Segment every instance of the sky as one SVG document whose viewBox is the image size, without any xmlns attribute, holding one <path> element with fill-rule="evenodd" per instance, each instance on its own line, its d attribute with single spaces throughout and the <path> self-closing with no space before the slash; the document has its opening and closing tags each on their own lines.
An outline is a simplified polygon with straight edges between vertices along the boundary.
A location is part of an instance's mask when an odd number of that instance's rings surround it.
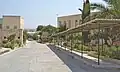
<svg viewBox="0 0 120 72">
<path fill-rule="evenodd" d="M 56 18 L 59 16 L 67 15 L 72 14 L 79 14 L 80 12 L 79 13 L 78 8 L 82 8 L 83 0 L 0 0 L 0 17 L 2 17 L 4 15 L 18 15 L 24 17 L 25 24 L 24 27 L 27 28 L 31 28 L 29 29 L 33 28 L 32 29 L 37 27 L 39 25 L 47 25 L 49 24 L 54 26 L 58 25 L 55 23 L 57 23 Z M 90 2 L 95 3 L 105 3 L 101 0 L 90 0 Z"/>
</svg>

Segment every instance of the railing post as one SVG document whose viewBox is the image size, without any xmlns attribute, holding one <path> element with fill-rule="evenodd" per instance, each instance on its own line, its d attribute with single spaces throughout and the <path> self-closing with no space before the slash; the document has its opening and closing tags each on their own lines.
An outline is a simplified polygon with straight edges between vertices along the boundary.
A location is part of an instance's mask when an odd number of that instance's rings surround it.
<svg viewBox="0 0 120 72">
<path fill-rule="evenodd" d="M 103 35 L 103 28 L 101 33 L 102 35 L 102 53 L 103 55 L 103 51 L 104 45 L 103 47 L 104 43 L 103 45 L 103 38 L 104 40 Z"/>
<path fill-rule="evenodd" d="M 100 41 L 100 25 L 99 23 L 98 34 L 98 65 L 100 65 L 100 44 L 99 46 L 100 42 L 99 39 Z"/>
<path fill-rule="evenodd" d="M 71 38 L 71 54 L 72 52 L 72 34 L 70 34 Z"/>
<path fill-rule="evenodd" d="M 83 43 L 84 45 L 83 41 L 84 43 L 83 34 L 83 29 L 82 32 L 82 40 L 81 51 L 81 58 L 83 58 Z"/>
<path fill-rule="evenodd" d="M 65 43 L 64 41 L 65 46 L 65 50 L 68 50 L 66 49 L 67 41 L 67 36 L 65 36 Z"/>
</svg>

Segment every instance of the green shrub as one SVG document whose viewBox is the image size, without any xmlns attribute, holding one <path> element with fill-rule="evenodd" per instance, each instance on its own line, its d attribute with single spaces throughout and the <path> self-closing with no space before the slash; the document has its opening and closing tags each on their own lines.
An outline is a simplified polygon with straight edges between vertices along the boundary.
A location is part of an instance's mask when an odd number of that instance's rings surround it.
<svg viewBox="0 0 120 72">
<path fill-rule="evenodd" d="M 86 51 L 90 51 L 91 50 L 90 47 L 83 45 L 83 50 Z M 79 50 L 82 50 L 82 45 L 79 45 Z"/>
<path fill-rule="evenodd" d="M 65 43 L 64 41 L 63 46 L 65 46 L 66 48 L 67 44 L 66 41 Z"/>
<path fill-rule="evenodd" d="M 11 48 L 11 43 L 9 42 L 3 45 L 5 48 Z"/>
<path fill-rule="evenodd" d="M 14 49 L 15 47 L 19 47 L 19 43 L 18 45 L 17 41 L 13 40 L 14 41 L 8 42 L 5 44 L 3 44 L 3 47 L 8 48 Z"/>
<path fill-rule="evenodd" d="M 2 43 L 5 44 L 9 41 L 7 40 L 3 40 Z"/>
<path fill-rule="evenodd" d="M 76 49 L 79 50 L 80 50 L 80 47 L 78 43 Z"/>
<path fill-rule="evenodd" d="M 107 58 L 120 59 L 120 48 L 119 47 L 117 48 L 114 46 L 110 47 L 105 47 L 103 51 L 102 51 L 100 47 L 100 52 L 101 56 L 107 57 Z M 96 52 L 98 52 L 97 50 Z"/>
<path fill-rule="evenodd" d="M 2 47 L 2 43 L 0 43 L 0 47 Z"/>
<path fill-rule="evenodd" d="M 20 40 L 16 40 L 15 43 L 17 43 L 19 47 L 22 45 L 22 44 Z"/>
<path fill-rule="evenodd" d="M 15 34 L 11 35 L 7 38 L 7 40 L 2 41 L 2 47 L 14 49 L 15 47 L 19 47 L 23 44 L 19 41 L 21 40 L 15 40 Z M 25 37 L 24 41 L 25 43 L 26 39 L 26 34 L 25 36 L 24 39 Z"/>
<path fill-rule="evenodd" d="M 113 51 L 111 57 L 109 58 L 119 59 L 120 61 L 120 51 Z"/>
<path fill-rule="evenodd" d="M 16 35 L 14 34 L 10 35 L 7 39 L 9 40 L 7 41 L 11 41 L 14 40 Z"/>
</svg>

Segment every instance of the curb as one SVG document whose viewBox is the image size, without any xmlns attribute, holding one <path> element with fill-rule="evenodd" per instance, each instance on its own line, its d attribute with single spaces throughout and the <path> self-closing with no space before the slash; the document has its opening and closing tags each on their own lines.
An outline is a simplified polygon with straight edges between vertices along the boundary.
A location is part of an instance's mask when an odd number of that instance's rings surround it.
<svg viewBox="0 0 120 72">
<path fill-rule="evenodd" d="M 9 49 L 9 50 L 5 50 L 4 52 L 0 53 L 0 56 L 3 56 L 7 54 L 14 52 L 14 51 L 21 49 L 23 47 L 15 48 L 14 50 L 11 50 Z M 24 46 L 23 46 L 24 47 Z"/>
<path fill-rule="evenodd" d="M 88 58 L 84 58 L 82 59 L 81 56 L 78 55 L 72 52 L 72 53 L 68 50 L 66 50 L 62 48 L 55 46 L 57 49 L 60 48 L 59 50 L 71 56 L 72 56 L 72 58 L 76 59 L 81 60 L 85 63 L 84 64 L 91 66 L 95 68 L 110 69 L 120 69 L 120 67 L 116 67 L 110 66 L 112 67 L 101 65 L 97 65 L 97 61 L 96 63 L 95 61 L 96 64 L 92 64 L 86 61 L 87 60 L 84 60 Z M 88 60 L 90 60 L 89 58 Z M 91 61 L 93 61 L 92 59 Z M 66 53 L 66 51 L 67 51 L 67 52 Z"/>
<path fill-rule="evenodd" d="M 97 68 L 108 69 L 120 69 L 120 67 L 111 67 L 105 66 L 95 65 L 91 65 L 92 67 Z"/>
<path fill-rule="evenodd" d="M 11 50 L 5 50 L 1 52 L 0 51 L 0 55 L 1 55 L 10 51 Z"/>
<path fill-rule="evenodd" d="M 0 52 L 0 56 L 3 56 L 10 53 L 20 49 L 25 47 L 27 45 L 23 45 L 23 46 L 16 48 L 13 50 L 9 49 L 2 52 Z"/>
</svg>

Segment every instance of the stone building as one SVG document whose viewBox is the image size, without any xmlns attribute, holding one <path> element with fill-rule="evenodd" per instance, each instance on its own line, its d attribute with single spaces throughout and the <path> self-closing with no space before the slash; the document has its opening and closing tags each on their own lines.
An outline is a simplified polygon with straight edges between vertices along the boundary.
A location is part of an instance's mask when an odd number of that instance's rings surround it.
<svg viewBox="0 0 120 72">
<path fill-rule="evenodd" d="M 0 41 L 2 41 L 11 35 L 13 34 L 17 35 L 14 37 L 19 40 L 23 43 L 23 35 L 24 25 L 24 21 L 23 17 L 19 16 L 2 16 L 4 17 L 0 19 Z"/>
</svg>

